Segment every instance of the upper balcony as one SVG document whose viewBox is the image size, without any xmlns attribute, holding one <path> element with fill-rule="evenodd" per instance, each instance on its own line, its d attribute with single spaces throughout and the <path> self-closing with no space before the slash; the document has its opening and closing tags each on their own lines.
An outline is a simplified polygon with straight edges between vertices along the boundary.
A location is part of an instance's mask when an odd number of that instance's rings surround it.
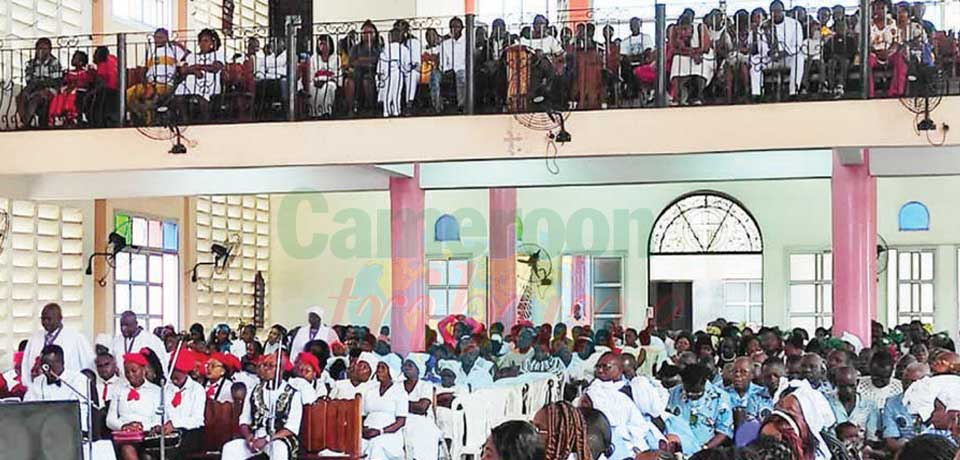
<svg viewBox="0 0 960 460">
<path fill-rule="evenodd" d="M 0 131 L 0 151 L 14 155 L 1 172 L 25 174 L 99 170 L 374 163 L 532 157 L 547 155 L 583 156 L 938 144 L 955 143 L 946 126 L 960 119 L 960 55 L 957 32 L 926 20 L 918 10 L 888 11 L 877 6 L 875 18 L 861 18 L 857 7 L 835 10 L 807 7 L 742 10 L 733 2 L 720 9 L 668 17 L 666 6 L 658 5 L 652 18 L 635 19 L 627 10 L 582 9 L 554 12 L 551 18 L 526 16 L 486 22 L 473 15 L 297 25 L 295 20 L 269 27 L 59 37 L 0 40 Z M 133 155 L 143 151 L 178 153 L 187 150 L 191 155 Z"/>
</svg>

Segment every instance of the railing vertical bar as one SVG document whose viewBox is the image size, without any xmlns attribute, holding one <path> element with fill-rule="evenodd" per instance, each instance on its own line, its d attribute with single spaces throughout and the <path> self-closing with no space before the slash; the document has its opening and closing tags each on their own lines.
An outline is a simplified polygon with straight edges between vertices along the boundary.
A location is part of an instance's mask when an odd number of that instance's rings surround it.
<svg viewBox="0 0 960 460">
<path fill-rule="evenodd" d="M 859 42 L 861 60 L 860 64 L 861 70 L 861 97 L 866 100 L 869 96 L 869 88 L 872 81 L 872 71 L 869 60 L 870 52 L 871 10 L 870 5 L 872 0 L 860 0 L 860 15 L 859 19 L 860 23 L 860 44 Z"/>
<path fill-rule="evenodd" d="M 466 27 L 465 47 L 466 51 L 465 74 L 466 72 L 464 111 L 467 114 L 474 114 L 475 73 L 476 31 L 476 17 L 474 13 L 465 14 L 466 18 Z"/>
<path fill-rule="evenodd" d="M 300 26 L 300 16 L 287 16 L 286 21 L 286 34 L 287 79 L 286 104 L 288 121 L 295 121 L 296 117 L 296 93 L 298 77 L 297 74 L 298 55 L 297 50 L 297 40 L 298 30 Z"/>
<path fill-rule="evenodd" d="M 656 53 L 656 107 L 664 107 L 667 105 L 666 50 L 666 5 L 662 3 L 655 4 L 655 31 Z"/>
<path fill-rule="evenodd" d="M 126 103 L 127 71 L 126 60 L 127 60 L 126 37 L 126 33 L 118 33 L 116 38 L 117 42 L 117 61 L 118 71 L 117 90 L 118 104 L 117 124 L 120 128 L 125 125 Z"/>
</svg>

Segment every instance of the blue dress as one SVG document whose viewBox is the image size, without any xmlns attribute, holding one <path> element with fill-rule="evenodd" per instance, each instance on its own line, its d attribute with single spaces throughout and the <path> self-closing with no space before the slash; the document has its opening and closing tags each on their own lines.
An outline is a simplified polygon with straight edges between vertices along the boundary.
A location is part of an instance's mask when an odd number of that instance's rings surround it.
<svg viewBox="0 0 960 460">
<path fill-rule="evenodd" d="M 672 415 L 665 422 L 668 433 L 676 435 L 680 438 L 682 450 L 685 455 L 692 455 L 698 451 L 717 434 L 722 434 L 733 439 L 733 419 L 729 395 L 719 386 L 708 385 L 703 396 L 695 400 L 688 399 L 681 385 L 670 390 L 670 396 L 666 411 Z"/>
</svg>

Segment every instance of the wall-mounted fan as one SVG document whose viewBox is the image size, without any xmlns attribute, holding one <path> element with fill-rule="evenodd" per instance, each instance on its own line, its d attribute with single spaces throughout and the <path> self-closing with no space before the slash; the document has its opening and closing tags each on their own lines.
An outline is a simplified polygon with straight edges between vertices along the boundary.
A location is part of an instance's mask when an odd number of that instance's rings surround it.
<svg viewBox="0 0 960 460">
<path fill-rule="evenodd" d="M 110 271 L 116 268 L 116 257 L 118 253 L 128 247 L 125 237 L 115 231 L 108 234 L 108 241 L 104 252 L 96 252 L 90 255 L 88 259 L 88 263 L 85 271 L 86 275 L 93 275 L 93 269 L 92 263 L 95 257 L 103 257 L 108 266 L 108 270 L 96 282 L 102 287 L 106 285 L 106 279 Z"/>
<path fill-rule="evenodd" d="M 941 70 L 935 67 L 921 66 L 915 66 L 908 76 L 908 85 L 906 94 L 900 98 L 901 104 L 915 115 L 916 129 L 918 135 L 922 132 L 928 133 L 938 129 L 938 125 L 931 117 L 931 113 L 938 108 L 948 88 L 948 81 Z M 945 124 L 943 129 L 947 129 Z"/>
<path fill-rule="evenodd" d="M 507 73 L 508 85 L 507 110 L 513 114 L 516 121 L 528 129 L 547 132 L 546 167 L 551 174 L 560 174 L 556 159 L 559 151 L 556 144 L 563 144 L 572 141 L 572 136 L 566 129 L 566 121 L 570 114 L 567 107 L 558 106 L 551 99 L 551 83 L 545 72 L 538 69 L 550 63 L 545 58 L 537 55 L 526 48 L 520 46 L 507 48 Z"/>
<path fill-rule="evenodd" d="M 7 234 L 9 230 L 9 216 L 6 210 L 0 209 L 0 254 L 2 254 L 4 250 Z"/>
<path fill-rule="evenodd" d="M 878 234 L 877 237 L 877 257 L 876 264 L 877 276 L 878 276 L 886 271 L 888 265 L 889 249 L 886 240 L 882 236 Z"/>
<path fill-rule="evenodd" d="M 521 295 L 517 307 L 517 319 L 528 320 L 532 318 L 531 299 L 535 292 L 542 298 L 542 292 L 537 290 L 552 285 L 552 260 L 547 250 L 537 244 L 523 243 L 516 248 L 516 270 L 518 281 L 521 286 Z"/>
<path fill-rule="evenodd" d="M 234 233 L 221 242 L 212 244 L 211 249 L 214 259 L 212 262 L 198 262 L 192 269 L 191 282 L 198 282 L 198 268 L 202 266 L 212 266 L 208 279 L 216 275 L 223 274 L 232 263 L 240 250 L 241 244 L 241 235 Z"/>
</svg>

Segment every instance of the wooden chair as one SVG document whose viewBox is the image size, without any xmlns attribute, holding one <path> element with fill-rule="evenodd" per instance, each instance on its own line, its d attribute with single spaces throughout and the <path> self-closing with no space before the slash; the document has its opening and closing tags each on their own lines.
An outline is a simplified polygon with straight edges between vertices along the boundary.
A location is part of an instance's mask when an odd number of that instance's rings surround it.
<svg viewBox="0 0 960 460">
<path fill-rule="evenodd" d="M 361 414 L 362 402 L 361 396 L 351 400 L 333 400 L 321 399 L 314 403 L 303 407 L 302 423 L 300 433 L 301 445 L 300 460 L 331 459 L 358 459 L 362 457 L 361 444 L 362 418 Z M 320 453 L 325 450 L 338 452 L 337 455 L 324 456 Z"/>
<path fill-rule="evenodd" d="M 232 402 L 220 402 L 208 400 L 205 409 L 203 442 L 201 451 L 190 456 L 191 459 L 219 459 L 223 445 L 233 439 L 239 428 L 239 413 Z"/>
</svg>

